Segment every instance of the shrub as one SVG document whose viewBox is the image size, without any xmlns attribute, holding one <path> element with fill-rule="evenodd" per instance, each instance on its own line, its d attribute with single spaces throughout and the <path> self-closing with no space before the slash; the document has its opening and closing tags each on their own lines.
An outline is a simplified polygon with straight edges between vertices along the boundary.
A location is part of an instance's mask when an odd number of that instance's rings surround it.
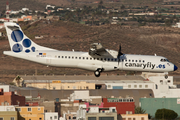
<svg viewBox="0 0 180 120">
<path fill-rule="evenodd" d="M 158 109 L 155 114 L 155 118 L 158 119 L 168 119 L 169 120 L 174 119 L 179 115 L 177 113 L 172 110 L 163 108 L 164 109 Z"/>
</svg>

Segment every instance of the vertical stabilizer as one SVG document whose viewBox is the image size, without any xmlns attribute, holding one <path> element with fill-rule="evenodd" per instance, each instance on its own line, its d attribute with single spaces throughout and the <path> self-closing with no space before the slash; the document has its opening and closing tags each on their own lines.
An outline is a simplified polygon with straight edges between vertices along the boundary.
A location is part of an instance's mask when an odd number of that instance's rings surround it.
<svg viewBox="0 0 180 120">
<path fill-rule="evenodd" d="M 58 50 L 52 49 L 38 45 L 35 43 L 25 35 L 20 27 L 17 23 L 9 22 L 5 22 L 4 24 L 7 34 L 11 50 L 12 51 L 16 53 L 22 52 L 26 52 L 26 53 L 46 50 L 52 50 L 56 51 Z"/>
</svg>

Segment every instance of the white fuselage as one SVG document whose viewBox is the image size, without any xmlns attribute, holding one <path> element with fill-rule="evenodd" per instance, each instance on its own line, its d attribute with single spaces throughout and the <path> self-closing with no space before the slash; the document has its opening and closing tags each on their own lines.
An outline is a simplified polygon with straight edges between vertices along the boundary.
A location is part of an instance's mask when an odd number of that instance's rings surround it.
<svg viewBox="0 0 180 120">
<path fill-rule="evenodd" d="M 43 64 L 50 66 L 62 67 L 79 68 L 87 70 L 95 71 L 99 68 L 103 68 L 104 71 L 120 70 L 137 71 L 142 71 L 161 72 L 167 72 L 174 71 L 174 64 L 168 61 L 165 60 L 168 60 L 164 57 L 160 56 L 140 55 L 135 55 L 125 54 L 121 56 L 120 55 L 119 63 L 117 58 L 109 58 L 98 56 L 93 57 L 88 54 L 88 52 L 84 52 L 66 51 L 39 51 L 28 53 L 23 52 L 17 53 L 12 52 L 14 51 L 4 51 L 4 54 L 15 57 L 24 59 Z M 163 60 L 163 61 L 160 60 L 164 59 Z"/>
</svg>

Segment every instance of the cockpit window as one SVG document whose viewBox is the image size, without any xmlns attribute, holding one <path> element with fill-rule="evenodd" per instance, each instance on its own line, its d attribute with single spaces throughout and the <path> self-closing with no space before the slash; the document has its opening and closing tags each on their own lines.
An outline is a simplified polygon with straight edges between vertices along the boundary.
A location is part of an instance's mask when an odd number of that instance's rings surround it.
<svg viewBox="0 0 180 120">
<path fill-rule="evenodd" d="M 162 59 L 159 61 L 164 62 L 169 62 L 168 59 Z"/>
</svg>

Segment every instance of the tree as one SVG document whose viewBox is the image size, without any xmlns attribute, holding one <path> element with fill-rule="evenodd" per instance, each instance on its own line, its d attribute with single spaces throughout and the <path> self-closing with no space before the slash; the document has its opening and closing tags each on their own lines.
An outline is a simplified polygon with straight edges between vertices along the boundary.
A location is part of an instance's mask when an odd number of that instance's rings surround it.
<svg viewBox="0 0 180 120">
<path fill-rule="evenodd" d="M 125 9 L 125 6 L 123 5 L 122 4 L 121 9 Z"/>
<path fill-rule="evenodd" d="M 21 77 L 18 75 L 15 79 L 19 88 L 20 84 Z"/>
<path fill-rule="evenodd" d="M 158 109 L 155 114 L 155 118 L 158 119 L 166 119 L 171 120 L 177 118 L 178 114 L 174 111 L 169 109 L 162 108 L 164 109 Z"/>
<path fill-rule="evenodd" d="M 135 114 L 145 114 L 146 112 L 146 110 L 145 110 L 140 107 L 135 107 Z"/>
</svg>

